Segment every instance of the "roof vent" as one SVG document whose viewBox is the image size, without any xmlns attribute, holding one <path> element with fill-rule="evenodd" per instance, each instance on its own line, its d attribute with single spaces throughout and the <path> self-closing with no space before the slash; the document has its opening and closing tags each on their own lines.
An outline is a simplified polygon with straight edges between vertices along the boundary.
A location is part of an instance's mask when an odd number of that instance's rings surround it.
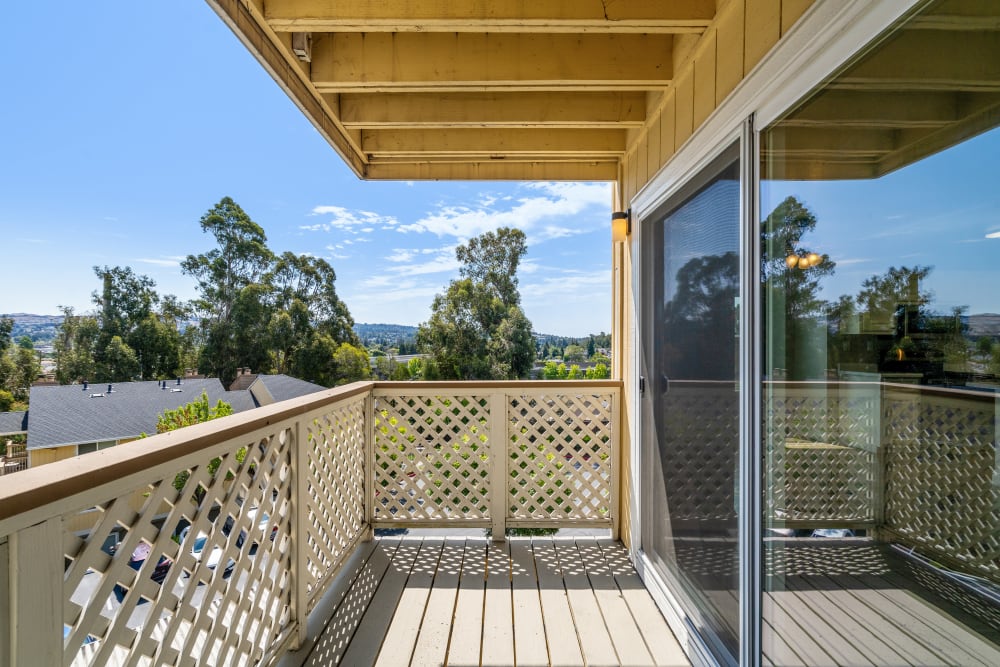
<svg viewBox="0 0 1000 667">
<path fill-rule="evenodd" d="M 109 383 L 107 386 L 106 393 L 110 393 L 109 394 L 114 392 L 113 385 Z"/>
<path fill-rule="evenodd" d="M 103 397 L 106 395 L 103 393 L 92 393 L 91 395 L 90 393 L 90 398 L 96 398 Z"/>
<path fill-rule="evenodd" d="M 182 383 L 181 379 L 182 378 L 178 377 L 176 379 L 176 385 L 181 385 Z"/>
<path fill-rule="evenodd" d="M 183 392 L 183 389 L 179 388 L 173 388 L 169 391 L 172 393 L 179 393 Z"/>
<path fill-rule="evenodd" d="M 83 391 L 87 391 L 88 387 L 88 383 L 85 379 L 83 382 Z"/>
</svg>

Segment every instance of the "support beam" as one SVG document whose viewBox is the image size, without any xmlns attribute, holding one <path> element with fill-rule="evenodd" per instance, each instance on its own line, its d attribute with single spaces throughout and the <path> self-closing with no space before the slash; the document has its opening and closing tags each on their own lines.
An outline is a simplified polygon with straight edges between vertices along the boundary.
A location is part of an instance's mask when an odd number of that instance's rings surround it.
<svg viewBox="0 0 1000 667">
<path fill-rule="evenodd" d="M 630 0 L 626 2 L 603 2 L 599 0 L 498 0 L 436 0 L 416 2 L 408 0 L 267 0 L 265 18 L 275 31 L 310 32 L 514 32 L 574 32 L 663 33 L 702 32 L 715 17 L 715 0 Z"/>
<path fill-rule="evenodd" d="M 498 93 L 392 94 L 343 94 L 339 96 L 340 120 L 346 128 L 446 128 L 477 127 L 535 128 L 544 127 L 583 128 L 607 128 L 642 127 L 645 120 L 645 94 L 640 92 L 561 92 Z"/>
<path fill-rule="evenodd" d="M 670 86 L 673 73 L 672 57 L 673 37 L 669 35 L 642 35 L 488 34 L 444 33 L 424 34 L 351 33 L 318 35 L 313 42 L 311 79 L 316 89 L 322 93 L 361 91 L 377 92 L 528 91 L 544 89 L 593 91 L 665 89 Z"/>
<path fill-rule="evenodd" d="M 617 156 L 625 152 L 626 131 L 622 130 L 532 129 L 429 129 L 425 130 L 363 130 L 362 135 L 362 150 L 371 157 L 394 155 L 415 156 L 477 155 L 485 157 L 523 154 L 553 156 L 602 155 Z"/>
<path fill-rule="evenodd" d="M 914 92 L 876 93 L 860 91 L 834 91 L 824 92 L 810 101 L 794 114 L 794 118 L 781 121 L 783 127 L 802 127 L 813 126 L 871 128 L 937 127 L 953 122 L 959 118 L 960 106 L 959 94 L 947 92 Z"/>
<path fill-rule="evenodd" d="M 363 178 L 367 180 L 496 180 L 519 181 L 539 180 L 550 181 L 614 181 L 619 173 L 617 160 L 601 161 L 590 161 L 544 162 L 540 161 L 524 162 L 508 160 L 470 162 L 396 162 L 386 163 L 375 161 L 367 164 Z"/>
</svg>

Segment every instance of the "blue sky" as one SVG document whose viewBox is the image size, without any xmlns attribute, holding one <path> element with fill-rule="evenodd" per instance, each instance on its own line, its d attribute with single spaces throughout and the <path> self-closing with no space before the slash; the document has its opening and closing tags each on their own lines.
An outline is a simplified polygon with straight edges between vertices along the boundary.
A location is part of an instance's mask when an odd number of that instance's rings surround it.
<svg viewBox="0 0 1000 667">
<path fill-rule="evenodd" d="M 338 275 L 337 289 L 357 321 L 416 324 L 428 318 L 431 300 L 458 274 L 453 248 L 471 236 L 508 224 L 526 231 L 529 250 L 520 274 L 523 305 L 536 330 L 570 336 L 610 330 L 610 184 L 467 182 L 360 182 L 203 1 L 97 1 L 19 3 L 6 9 L 8 32 L 0 43 L 0 66 L 6 90 L 0 113 L 0 233 L 5 281 L 0 291 L 0 312 L 55 313 L 59 304 L 89 310 L 91 293 L 97 286 L 93 265 L 128 265 L 156 280 L 159 292 L 194 298 L 194 281 L 180 273 L 178 259 L 210 249 L 212 241 L 199 230 L 198 219 L 225 195 L 233 198 L 265 229 L 272 250 L 314 254 L 330 260 Z"/>
</svg>

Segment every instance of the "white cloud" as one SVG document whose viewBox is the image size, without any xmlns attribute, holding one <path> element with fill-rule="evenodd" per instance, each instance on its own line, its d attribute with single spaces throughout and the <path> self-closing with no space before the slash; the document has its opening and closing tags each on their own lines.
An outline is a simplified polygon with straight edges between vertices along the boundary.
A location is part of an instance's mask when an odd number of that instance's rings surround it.
<svg viewBox="0 0 1000 667">
<path fill-rule="evenodd" d="M 837 266 L 843 266 L 863 263 L 872 261 L 871 259 L 865 258 L 849 258 L 845 259 L 833 259 Z"/>
<path fill-rule="evenodd" d="M 337 206 L 315 206 L 310 213 L 310 216 L 331 216 L 326 222 L 299 226 L 300 229 L 308 231 L 331 231 L 335 229 L 355 233 L 368 233 L 374 230 L 375 225 L 387 228 L 392 228 L 398 225 L 398 220 L 391 216 L 384 216 L 374 212 L 361 210 L 352 210 Z"/>
<path fill-rule="evenodd" d="M 398 249 L 394 249 L 393 254 L 385 257 L 386 260 L 392 262 L 411 262 L 415 256 L 415 252 L 410 250 Z"/>
<path fill-rule="evenodd" d="M 466 239 L 504 226 L 518 228 L 530 234 L 533 240 L 538 241 L 568 236 L 592 231 L 606 222 L 605 215 L 611 209 L 610 185 L 589 183 L 531 183 L 520 186 L 524 196 L 511 200 L 506 197 L 498 198 L 489 194 L 480 194 L 475 205 L 439 205 L 438 209 L 413 223 L 397 226 L 398 232 L 431 233 L 436 235 Z M 572 217 L 574 225 L 556 224 Z"/>
<path fill-rule="evenodd" d="M 166 256 L 168 257 L 156 258 L 138 258 L 133 261 L 148 264 L 166 267 L 179 267 L 181 261 L 186 258 L 182 256 Z"/>
<path fill-rule="evenodd" d="M 986 233 L 985 238 L 989 239 L 1000 238 L 1000 230 L 995 232 Z"/>
</svg>

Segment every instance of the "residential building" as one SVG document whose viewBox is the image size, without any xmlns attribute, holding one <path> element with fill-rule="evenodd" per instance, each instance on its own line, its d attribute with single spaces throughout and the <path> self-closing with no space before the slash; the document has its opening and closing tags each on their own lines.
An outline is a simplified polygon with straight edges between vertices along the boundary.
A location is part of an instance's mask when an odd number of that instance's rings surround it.
<svg viewBox="0 0 1000 667">
<path fill-rule="evenodd" d="M 497 664 L 562 662 L 624 664 L 1000 664 L 1000 467 L 994 343 L 970 340 L 964 315 L 1000 312 L 996 291 L 1000 160 L 1000 5 L 976 0 L 678 0 L 674 2 L 416 2 L 210 0 L 210 4 L 361 179 L 604 180 L 615 184 L 611 214 L 614 382 L 362 383 L 273 405 L 154 442 L 143 462 L 114 449 L 75 467 L 59 463 L 0 493 L 0 563 L 11 563 L 7 610 L 14 664 L 108 661 L 340 664 Z M 139 515 L 125 540 L 178 562 L 162 584 L 98 554 L 104 522 L 78 540 L 65 537 L 61 517 L 93 505 L 111 514 L 119 493 L 141 488 L 171 501 L 238 564 L 229 580 L 208 571 Z M 212 508 L 249 530 L 249 495 L 283 538 L 250 553 L 212 518 Z M 373 528 L 489 528 L 496 543 L 419 541 L 372 539 Z M 501 542 L 508 529 L 585 526 L 610 530 L 609 540 Z M 101 617 L 103 597 L 77 593 L 87 576 L 130 589 L 123 607 Z M 162 483 L 184 466 L 211 504 Z M 202 468 L 211 456 L 227 458 L 230 487 Z M 26 586 L 42 586 L 47 607 L 25 603 Z M 128 625 L 141 597 L 151 620 Z M 176 572 L 184 568 L 206 585 L 185 587 Z"/>
</svg>

